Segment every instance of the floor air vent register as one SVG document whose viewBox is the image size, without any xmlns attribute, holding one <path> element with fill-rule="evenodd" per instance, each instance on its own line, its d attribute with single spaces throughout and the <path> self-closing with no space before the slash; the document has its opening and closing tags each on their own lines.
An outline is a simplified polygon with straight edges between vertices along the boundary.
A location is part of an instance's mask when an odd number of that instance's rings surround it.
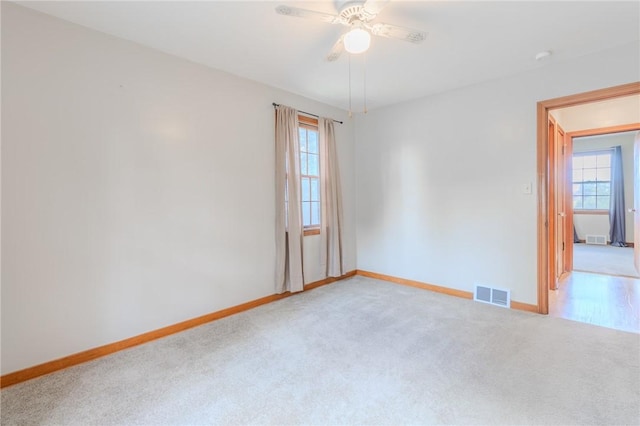
<svg viewBox="0 0 640 426">
<path fill-rule="evenodd" d="M 475 285 L 474 300 L 481 302 L 503 307 L 510 308 L 510 290 L 501 289 L 488 287 L 487 286 Z"/>
<path fill-rule="evenodd" d="M 586 235 L 586 239 L 585 240 L 586 244 L 605 245 L 607 245 L 607 239 L 606 235 Z"/>
</svg>

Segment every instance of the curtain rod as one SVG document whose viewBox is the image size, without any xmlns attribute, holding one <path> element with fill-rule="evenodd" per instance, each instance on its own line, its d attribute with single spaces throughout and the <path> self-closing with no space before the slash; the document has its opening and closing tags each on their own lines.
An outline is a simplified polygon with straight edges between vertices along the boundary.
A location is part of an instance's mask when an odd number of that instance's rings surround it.
<svg viewBox="0 0 640 426">
<path fill-rule="evenodd" d="M 582 151 L 582 150 L 575 151 L 574 149 L 573 154 L 581 155 L 582 154 L 589 154 L 606 153 L 606 152 L 615 150 L 615 146 L 610 147 L 594 148 Z"/>
<path fill-rule="evenodd" d="M 310 113 L 303 111 L 297 111 L 300 113 L 314 117 L 319 118 L 320 118 L 318 115 Z M 343 124 L 343 121 L 332 119 L 332 121 L 341 124 Z M 281 105 L 274 102 L 272 104 L 274 108 L 278 106 L 280 106 Z"/>
</svg>

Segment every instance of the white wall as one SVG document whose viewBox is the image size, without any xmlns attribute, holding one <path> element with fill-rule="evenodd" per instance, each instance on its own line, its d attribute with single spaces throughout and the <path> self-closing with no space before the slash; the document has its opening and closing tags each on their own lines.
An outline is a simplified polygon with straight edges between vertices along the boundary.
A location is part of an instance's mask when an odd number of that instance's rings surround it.
<svg viewBox="0 0 640 426">
<path fill-rule="evenodd" d="M 346 121 L 336 128 L 344 196 L 347 270 L 355 269 L 355 191 L 353 126 L 344 111 L 223 73 L 2 1 L 2 374 L 119 340 L 275 293 L 273 101 Z M 322 278 L 318 250 L 309 239 L 305 268 L 307 282 Z"/>
<path fill-rule="evenodd" d="M 574 145 L 574 152 L 580 152 L 591 151 L 610 148 L 619 145 L 621 146 L 623 162 L 622 160 L 625 200 L 625 208 L 628 209 L 634 206 L 633 174 L 634 168 L 633 160 L 635 132 L 626 132 L 621 133 L 575 138 L 573 139 Z M 609 236 L 610 228 L 608 215 L 574 214 L 574 222 L 579 238 L 584 241 L 586 234 L 606 235 Z M 625 220 L 626 242 L 633 242 L 634 232 L 634 222 L 632 213 L 625 212 Z"/>
<path fill-rule="evenodd" d="M 586 235 L 602 235 L 606 236 L 606 240 L 610 242 L 609 233 L 610 231 L 608 215 L 596 214 L 574 214 L 574 226 L 579 239 L 585 242 L 586 238 Z M 633 236 L 631 233 L 631 240 Z"/>
<path fill-rule="evenodd" d="M 635 43 L 569 61 L 559 61 L 524 74 L 485 83 L 377 110 L 356 118 L 357 195 L 357 242 L 358 268 L 472 292 L 475 282 L 511 289 L 513 301 L 537 304 L 537 255 L 536 120 L 536 102 L 543 100 L 637 81 L 640 74 L 639 45 Z M 524 195 L 521 185 L 534 182 L 533 195 Z"/>
</svg>

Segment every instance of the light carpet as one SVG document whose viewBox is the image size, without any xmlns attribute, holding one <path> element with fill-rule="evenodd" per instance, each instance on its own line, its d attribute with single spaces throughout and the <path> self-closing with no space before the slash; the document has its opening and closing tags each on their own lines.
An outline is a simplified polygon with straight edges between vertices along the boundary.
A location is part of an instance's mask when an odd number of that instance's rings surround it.
<svg viewBox="0 0 640 426">
<path fill-rule="evenodd" d="M 612 275 L 627 276 L 636 278 L 640 278 L 640 275 L 634 266 L 633 253 L 634 249 L 629 247 L 616 247 L 608 245 L 596 245 L 590 244 L 578 243 L 573 245 L 574 249 L 574 270 Z"/>
<path fill-rule="evenodd" d="M 66 425 L 273 424 L 286 425 L 433 424 L 640 424 L 640 335 L 504 308 L 361 277 L 354 277 L 248 311 L 66 370 L 1 390 L 1 421 L 3 425 L 62 424 Z"/>
</svg>

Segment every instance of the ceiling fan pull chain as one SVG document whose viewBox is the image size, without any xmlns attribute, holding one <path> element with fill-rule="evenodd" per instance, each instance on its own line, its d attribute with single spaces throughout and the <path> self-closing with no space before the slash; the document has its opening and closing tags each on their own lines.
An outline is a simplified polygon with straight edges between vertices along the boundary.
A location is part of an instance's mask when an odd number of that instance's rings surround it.
<svg viewBox="0 0 640 426">
<path fill-rule="evenodd" d="M 348 73 L 349 81 L 348 79 L 349 97 L 349 118 L 353 117 L 352 116 L 352 100 L 351 79 L 351 54 L 349 54 L 348 65 Z"/>
<path fill-rule="evenodd" d="M 364 112 L 366 115 L 367 111 L 367 96 L 366 91 L 367 87 L 366 82 L 366 63 L 367 65 L 366 58 L 366 51 L 363 56 L 363 78 L 364 92 L 363 96 L 364 108 Z"/>
</svg>

